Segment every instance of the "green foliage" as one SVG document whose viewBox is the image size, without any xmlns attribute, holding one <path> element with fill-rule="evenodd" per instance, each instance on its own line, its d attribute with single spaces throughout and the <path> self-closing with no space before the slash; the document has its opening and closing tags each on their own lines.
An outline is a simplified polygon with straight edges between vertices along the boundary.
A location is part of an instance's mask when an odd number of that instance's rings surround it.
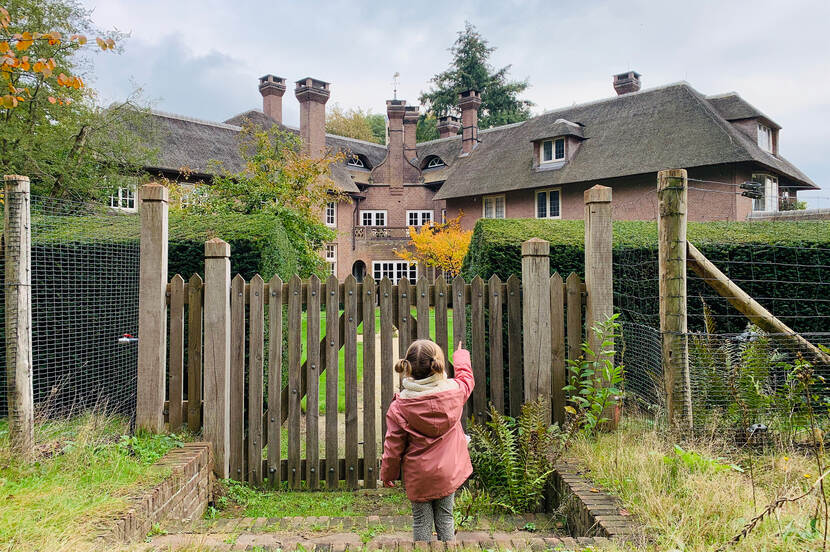
<svg viewBox="0 0 830 552">
<path fill-rule="evenodd" d="M 543 398 L 523 405 L 521 415 L 516 419 L 503 415 L 491 406 L 490 420 L 485 422 L 477 421 L 470 426 L 470 454 L 472 462 L 474 483 L 477 487 L 476 492 L 486 495 L 486 499 L 478 498 L 469 501 L 487 503 L 492 510 L 516 513 L 537 511 L 543 501 L 545 488 L 553 469 L 550 458 L 560 440 L 558 428 L 547 423 L 547 405 Z"/>
<path fill-rule="evenodd" d="M 419 118 L 416 129 L 416 143 L 424 142 L 437 139 L 439 138 L 439 133 L 437 129 L 437 117 L 430 113 L 426 114 L 422 114 Z"/>
<path fill-rule="evenodd" d="M 479 111 L 479 127 L 484 129 L 500 125 L 526 120 L 530 115 L 531 102 L 517 97 L 529 87 L 528 80 L 516 81 L 508 80 L 509 65 L 495 70 L 489 63 L 490 56 L 495 51 L 470 22 L 465 22 L 465 28 L 458 33 L 458 37 L 450 49 L 452 60 L 449 68 L 435 75 L 431 81 L 434 86 L 427 92 L 422 93 L 418 100 L 427 107 L 427 112 L 434 116 L 440 116 L 457 111 L 458 94 L 471 89 L 482 91 L 482 104 Z"/>
<path fill-rule="evenodd" d="M 622 393 L 621 388 L 623 381 L 623 366 L 615 363 L 614 340 L 620 338 L 620 324 L 616 321 L 620 314 L 615 314 L 591 328 L 599 344 L 599 350 L 595 352 L 587 341 L 581 344 L 582 355 L 577 359 L 567 359 L 570 375 L 569 384 L 562 388 L 569 395 L 568 402 L 572 404 L 565 409 L 577 420 L 582 428 L 590 433 L 595 433 L 603 423 L 610 421 L 607 415 L 609 409 L 613 408 L 620 402 Z"/>
<path fill-rule="evenodd" d="M 680 445 L 674 444 L 674 454 L 664 456 L 663 460 L 670 470 L 671 479 L 676 479 L 679 469 L 684 468 L 692 473 L 715 473 L 732 470 L 742 473 L 745 472 L 741 467 L 733 463 L 729 463 L 723 458 L 712 458 L 695 451 L 690 451 L 684 450 Z"/>
<path fill-rule="evenodd" d="M 31 177 L 33 194 L 101 200 L 108 194 L 110 184 L 126 175 L 137 175 L 157 154 L 145 145 L 151 142 L 145 138 L 152 132 L 144 109 L 138 106 L 134 97 L 106 108 L 99 106 L 92 89 L 58 86 L 54 77 L 32 73 L 26 76 L 15 76 L 11 85 L 29 90 L 24 102 L 14 109 L 0 109 L 0 166 L 5 174 L 22 174 Z M 2 3 L 9 12 L 12 23 L 6 31 L 9 36 L 24 31 L 56 31 L 67 38 L 75 34 L 102 34 L 94 28 L 90 11 L 74 0 L 8 0 Z M 52 75 L 65 73 L 91 80 L 83 57 L 78 55 L 79 42 L 68 41 L 52 46 L 45 40 L 36 40 L 25 53 L 31 60 L 54 58 L 56 65 Z M 8 83 L 0 78 L 4 94 Z M 119 38 L 117 33 L 108 33 L 109 37 Z M 62 102 L 54 102 L 56 96 Z"/>
<path fill-rule="evenodd" d="M 326 116 L 326 132 L 330 134 L 384 144 L 386 136 L 385 117 L 380 114 L 372 114 L 370 110 L 365 110 L 358 107 L 344 110 L 339 104 L 335 103 L 330 109 Z"/>
<path fill-rule="evenodd" d="M 765 305 L 778 315 L 787 317 L 794 329 L 801 332 L 824 331 L 823 320 L 830 315 L 830 305 L 808 300 L 816 298 L 817 287 L 811 283 L 824 281 L 822 269 L 830 263 L 830 221 L 764 222 L 688 222 L 688 237 L 712 262 L 728 268 L 727 276 L 741 282 L 742 288 L 752 296 L 769 298 Z M 521 243 L 534 236 L 550 242 L 551 271 L 557 271 L 565 277 L 572 271 L 584 276 L 584 224 L 582 220 L 481 219 L 476 223 L 469 250 L 462 268 L 462 275 L 468 280 L 478 275 L 486 280 L 495 273 L 505 280 L 510 274 L 521 274 Z M 614 279 L 615 293 L 626 292 L 632 276 L 624 273 L 626 260 L 641 259 L 638 294 L 657 297 L 657 228 L 655 222 L 633 221 L 615 221 L 613 231 Z M 690 325 L 697 330 L 703 327 L 703 304 L 689 300 Z M 689 282 L 688 297 L 713 295 L 711 291 L 701 280 L 692 278 Z M 723 320 L 722 332 L 741 332 L 745 323 Z M 725 303 L 711 304 L 714 315 L 728 312 Z M 657 316 L 656 301 L 646 315 Z M 653 260 L 653 273 L 649 272 L 648 260 Z"/>
<path fill-rule="evenodd" d="M 122 435 L 118 443 L 118 448 L 120 452 L 126 456 L 129 455 L 136 457 L 140 462 L 146 465 L 153 464 L 173 448 L 181 448 L 184 444 L 183 438 L 175 434 L 157 434 L 140 431 L 134 435 Z"/>
</svg>

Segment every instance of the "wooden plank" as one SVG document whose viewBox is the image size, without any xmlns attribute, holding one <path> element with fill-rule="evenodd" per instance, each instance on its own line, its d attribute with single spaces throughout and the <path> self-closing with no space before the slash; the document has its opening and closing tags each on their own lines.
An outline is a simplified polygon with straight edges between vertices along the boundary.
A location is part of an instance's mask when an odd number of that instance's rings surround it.
<svg viewBox="0 0 830 552">
<path fill-rule="evenodd" d="M 193 274 L 189 281 L 187 293 L 188 301 L 188 397 L 187 420 L 189 430 L 194 433 L 200 432 L 202 425 L 202 411 L 201 407 L 202 397 L 202 329 L 203 325 L 202 298 L 203 283 L 199 274 Z"/>
<path fill-rule="evenodd" d="M 581 355 L 582 333 L 582 303 L 581 280 L 577 273 L 571 273 L 566 279 L 567 317 L 567 332 L 568 358 L 572 360 L 578 359 Z"/>
<path fill-rule="evenodd" d="M 398 320 L 399 358 L 404 358 L 407 350 L 411 342 L 411 293 L 409 280 L 405 278 L 398 281 Z"/>
<path fill-rule="evenodd" d="M 206 278 L 204 290 L 204 382 L 204 431 L 205 439 L 212 444 L 214 459 L 214 472 L 218 478 L 229 478 L 230 416 L 229 386 L 230 379 L 230 245 L 218 238 L 214 238 L 205 243 L 205 272 Z"/>
<path fill-rule="evenodd" d="M 288 479 L 289 487 L 293 489 L 299 489 L 302 476 L 300 461 L 301 383 L 301 339 L 302 305 L 302 282 L 296 274 L 289 280 L 288 297 L 288 315 L 287 319 L 288 341 L 288 387 L 290 391 L 288 398 L 288 439 L 287 443 L 288 453 Z"/>
<path fill-rule="evenodd" d="M 442 276 L 435 282 L 433 293 L 434 299 L 435 337 L 435 341 L 439 346 L 444 354 L 445 364 L 448 373 L 448 377 L 453 377 L 454 373 L 452 369 L 448 352 L 448 313 L 447 309 L 448 299 L 448 293 L 446 281 Z"/>
<path fill-rule="evenodd" d="M 357 488 L 359 475 L 357 463 L 358 455 L 358 416 L 357 393 L 357 342 L 356 338 L 358 310 L 358 285 L 353 275 L 349 275 L 345 282 L 344 313 L 346 317 L 344 338 L 344 373 L 345 395 L 345 441 L 346 475 L 347 487 L 352 490 Z"/>
<path fill-rule="evenodd" d="M 326 422 L 325 437 L 326 459 L 338 459 L 338 393 L 339 363 L 338 354 L 341 342 L 340 336 L 341 335 L 339 309 L 341 297 L 337 278 L 332 274 L 327 280 L 326 287 L 326 350 L 325 358 L 326 380 Z M 328 465 L 325 472 L 327 490 L 337 490 L 340 478 L 337 461 Z"/>
<path fill-rule="evenodd" d="M 265 285 L 261 276 L 257 274 L 251 279 L 249 294 L 250 299 L 249 316 L 250 323 L 249 334 L 249 360 L 248 375 L 249 387 L 247 408 L 248 426 L 247 479 L 249 483 L 260 485 L 263 480 L 262 464 L 263 432 L 263 394 L 264 320 Z"/>
<path fill-rule="evenodd" d="M 320 337 L 320 279 L 315 275 L 311 275 L 306 291 L 307 332 L 306 391 L 306 456 L 308 460 L 309 470 L 306 475 L 309 490 L 318 490 L 320 477 L 317 468 L 319 456 L 319 375 L 321 366 L 319 345 Z"/>
<path fill-rule="evenodd" d="M 477 276 L 471 283 L 471 311 L 472 339 L 471 356 L 473 372 L 476 383 L 473 392 L 472 411 L 477 421 L 483 421 L 487 412 L 486 381 L 485 322 L 485 287 L 483 279 Z"/>
<path fill-rule="evenodd" d="M 244 413 L 245 397 L 245 343 L 246 325 L 244 292 L 245 288 L 245 280 L 238 274 L 232 279 L 231 290 L 231 369 L 230 392 L 230 478 L 245 481 Z"/>
<path fill-rule="evenodd" d="M 184 280 L 181 275 L 176 274 L 171 281 L 170 304 L 169 353 L 168 369 L 169 373 L 168 385 L 169 401 L 169 431 L 178 432 L 182 427 L 184 419 L 182 405 L 183 397 L 184 369 Z"/>
<path fill-rule="evenodd" d="M 363 323 L 363 450 L 363 455 L 366 460 L 363 476 L 365 488 L 373 489 L 377 487 L 377 482 L 379 475 L 376 470 L 377 461 L 376 412 L 376 366 L 375 357 L 376 353 L 375 340 L 376 333 L 375 322 L 376 288 L 374 280 L 370 274 L 364 278 L 362 295 Z"/>
<path fill-rule="evenodd" d="M 488 282 L 489 337 L 490 347 L 490 402 L 500 412 L 506 414 L 504 400 L 504 378 L 503 355 L 503 330 L 502 309 L 503 295 L 501 281 L 497 274 L 493 274 Z"/>
<path fill-rule="evenodd" d="M 467 295 L 466 290 L 467 286 L 463 278 L 459 275 L 454 278 L 452 282 L 452 293 L 451 293 L 453 309 L 453 342 L 454 350 L 458 349 L 460 344 L 467 349 L 466 338 L 466 303 Z M 469 399 L 465 406 L 465 412 L 462 420 L 466 427 L 466 423 L 469 418 L 470 414 L 469 410 L 471 401 Z M 484 383 L 476 381 L 476 386 Z"/>
<path fill-rule="evenodd" d="M 344 480 L 345 474 L 345 459 L 342 458 L 338 459 L 330 465 L 326 459 L 319 459 L 319 472 L 329 472 L 333 468 L 342 475 L 340 481 Z M 287 460 L 282 460 L 280 468 L 283 478 L 287 477 L 288 465 Z M 365 463 L 363 458 L 359 458 L 357 461 L 358 468 L 361 474 L 365 469 Z M 302 473 L 305 475 L 307 463 L 306 459 L 301 460 Z M 376 470 L 379 469 L 379 464 Z"/>
<path fill-rule="evenodd" d="M 141 187 L 139 294 L 139 328 L 136 413 L 136 427 L 158 433 L 163 431 L 163 404 L 165 399 L 166 345 L 167 334 L 166 291 L 168 264 L 168 190 L 160 184 L 152 183 Z M 17 256 L 9 255 L 10 266 L 6 268 L 10 285 L 22 288 L 31 283 L 31 273 L 23 274 L 31 258 L 31 230 L 29 208 L 29 178 L 7 175 L 4 179 L 9 192 L 7 209 L 18 209 L 7 216 L 6 224 L 17 228 L 6 235 L 18 235 L 17 243 L 8 245 L 21 248 Z M 31 317 L 31 312 L 27 309 L 26 300 L 31 301 L 31 292 L 22 289 L 15 293 L 11 290 L 10 308 L 6 312 L 17 313 L 25 323 L 20 327 L 14 326 L 9 333 L 17 331 L 20 349 L 14 346 L 16 342 L 10 339 L 13 353 L 19 350 L 21 354 L 7 364 L 7 370 L 18 369 L 19 375 L 10 374 L 9 384 L 14 385 L 18 382 L 25 387 L 18 390 L 21 394 L 9 402 L 13 413 L 24 416 L 27 441 L 33 413 L 28 407 L 33 401 L 30 391 L 31 374 L 24 375 L 24 368 L 31 369 L 31 355 L 26 354 L 32 343 L 24 343 L 31 330 L 31 325 L 26 327 L 25 316 Z M 19 262 L 12 263 L 16 256 Z"/>
<path fill-rule="evenodd" d="M 536 238 L 532 238 L 522 243 L 522 266 L 524 365 L 523 369 L 525 401 L 534 401 L 549 394 L 551 383 L 550 314 L 550 261 L 549 257 L 550 243 Z M 547 407 L 549 413 L 550 406 L 548 402 Z"/>
<path fill-rule="evenodd" d="M 279 487 L 281 480 L 280 464 L 281 460 L 281 433 L 282 421 L 278 415 L 281 411 L 282 397 L 283 317 L 283 284 L 279 276 L 275 275 L 270 281 L 268 294 L 269 300 L 269 350 L 268 373 L 268 411 L 267 434 L 268 438 L 267 471 L 270 485 L 274 488 Z"/>
<path fill-rule="evenodd" d="M 551 310 L 551 358 L 552 362 L 551 395 L 552 420 L 563 428 L 566 419 L 565 414 L 566 398 L 563 388 L 566 384 L 567 374 L 565 359 L 565 345 L 564 334 L 565 330 L 563 281 L 558 272 L 551 276 L 550 292 Z"/>
<path fill-rule="evenodd" d="M 393 337 L 395 325 L 395 320 L 393 316 L 393 303 L 396 303 L 394 296 L 393 287 L 388 277 L 384 277 L 379 286 L 380 324 L 381 338 L 380 342 L 381 352 L 380 358 L 381 362 L 381 413 L 382 435 L 385 440 L 386 433 L 386 414 L 394 396 Z"/>
<path fill-rule="evenodd" d="M 592 350 L 599 352 L 601 345 L 597 336 L 591 329 L 599 323 L 605 322 L 613 313 L 612 204 L 612 188 L 600 185 L 595 185 L 584 192 L 584 206 L 585 220 L 584 231 L 585 283 L 587 291 L 586 298 L 586 325 L 588 340 Z"/>
<path fill-rule="evenodd" d="M 421 275 L 418 279 L 416 287 L 416 300 L 418 321 L 417 322 L 417 339 L 430 339 L 430 316 L 429 309 L 430 305 L 429 282 L 425 276 Z"/>
<path fill-rule="evenodd" d="M 523 367 L 522 340 L 521 281 L 514 273 L 507 281 L 508 340 L 508 356 L 510 416 L 517 417 L 520 413 L 523 402 L 523 384 L 522 371 Z"/>
</svg>

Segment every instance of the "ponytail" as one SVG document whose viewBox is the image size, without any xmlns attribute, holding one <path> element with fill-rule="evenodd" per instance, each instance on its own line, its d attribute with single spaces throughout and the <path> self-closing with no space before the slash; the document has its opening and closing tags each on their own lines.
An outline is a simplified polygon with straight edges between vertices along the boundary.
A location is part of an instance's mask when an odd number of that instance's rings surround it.
<svg viewBox="0 0 830 552">
<path fill-rule="evenodd" d="M 395 371 L 402 374 L 406 377 L 411 377 L 417 380 L 422 379 L 434 374 L 440 374 L 444 373 L 445 364 L 443 351 L 437 344 L 429 340 L 421 339 L 413 342 L 409 347 L 404 358 L 398 361 L 395 365 Z"/>
<path fill-rule="evenodd" d="M 405 358 L 400 360 L 395 364 L 394 368 L 397 373 L 407 375 L 411 374 L 412 367 L 410 362 Z"/>
</svg>

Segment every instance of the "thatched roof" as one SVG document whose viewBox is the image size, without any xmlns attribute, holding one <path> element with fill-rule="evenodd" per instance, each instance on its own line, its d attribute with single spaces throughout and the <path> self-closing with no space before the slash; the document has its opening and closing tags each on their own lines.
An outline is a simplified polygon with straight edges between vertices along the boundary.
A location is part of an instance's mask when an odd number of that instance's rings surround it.
<svg viewBox="0 0 830 552">
<path fill-rule="evenodd" d="M 520 123 L 479 132 L 479 146 L 469 155 L 455 159 L 443 185 L 434 198 L 444 199 L 613 178 L 648 173 L 672 167 L 687 168 L 741 162 L 752 162 L 770 168 L 784 177 L 788 185 L 806 188 L 817 188 L 810 179 L 786 160 L 761 150 L 755 142 L 727 121 L 707 99 L 686 83 L 674 84 L 553 111 Z M 582 125 L 584 139 L 574 157 L 557 170 L 537 171 L 533 169 L 533 149 L 528 141 L 547 133 L 559 118 Z M 460 148 L 460 137 L 445 139 L 458 143 Z M 428 149 L 434 142 L 421 146 Z"/>
<path fill-rule="evenodd" d="M 773 121 L 762 112 L 747 102 L 735 92 L 731 92 L 721 95 L 707 96 L 706 99 L 725 120 L 730 121 L 753 118 L 761 118 L 768 122 L 771 126 L 777 129 L 782 127 Z"/>
</svg>

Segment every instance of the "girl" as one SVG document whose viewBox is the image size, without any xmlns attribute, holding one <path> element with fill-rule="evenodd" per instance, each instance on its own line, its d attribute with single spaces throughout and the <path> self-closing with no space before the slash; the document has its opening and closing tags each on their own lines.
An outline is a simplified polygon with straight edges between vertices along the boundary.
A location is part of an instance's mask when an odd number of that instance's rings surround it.
<svg viewBox="0 0 830 552">
<path fill-rule="evenodd" d="M 429 340 L 417 340 L 410 345 L 404 358 L 395 365 L 395 370 L 402 375 L 403 390 L 394 397 L 386 416 L 387 429 L 382 460 L 381 478 L 385 486 L 392 487 L 402 474 L 405 484 L 407 496 L 412 503 L 414 541 L 431 541 L 434 524 L 439 541 L 454 540 L 453 500 L 455 492 L 473 472 L 465 436 L 460 422 L 464 406 L 474 387 L 469 353 L 460 342 L 454 353 L 455 378 L 448 380 L 445 370 L 445 360 L 441 347 Z"/>
</svg>

